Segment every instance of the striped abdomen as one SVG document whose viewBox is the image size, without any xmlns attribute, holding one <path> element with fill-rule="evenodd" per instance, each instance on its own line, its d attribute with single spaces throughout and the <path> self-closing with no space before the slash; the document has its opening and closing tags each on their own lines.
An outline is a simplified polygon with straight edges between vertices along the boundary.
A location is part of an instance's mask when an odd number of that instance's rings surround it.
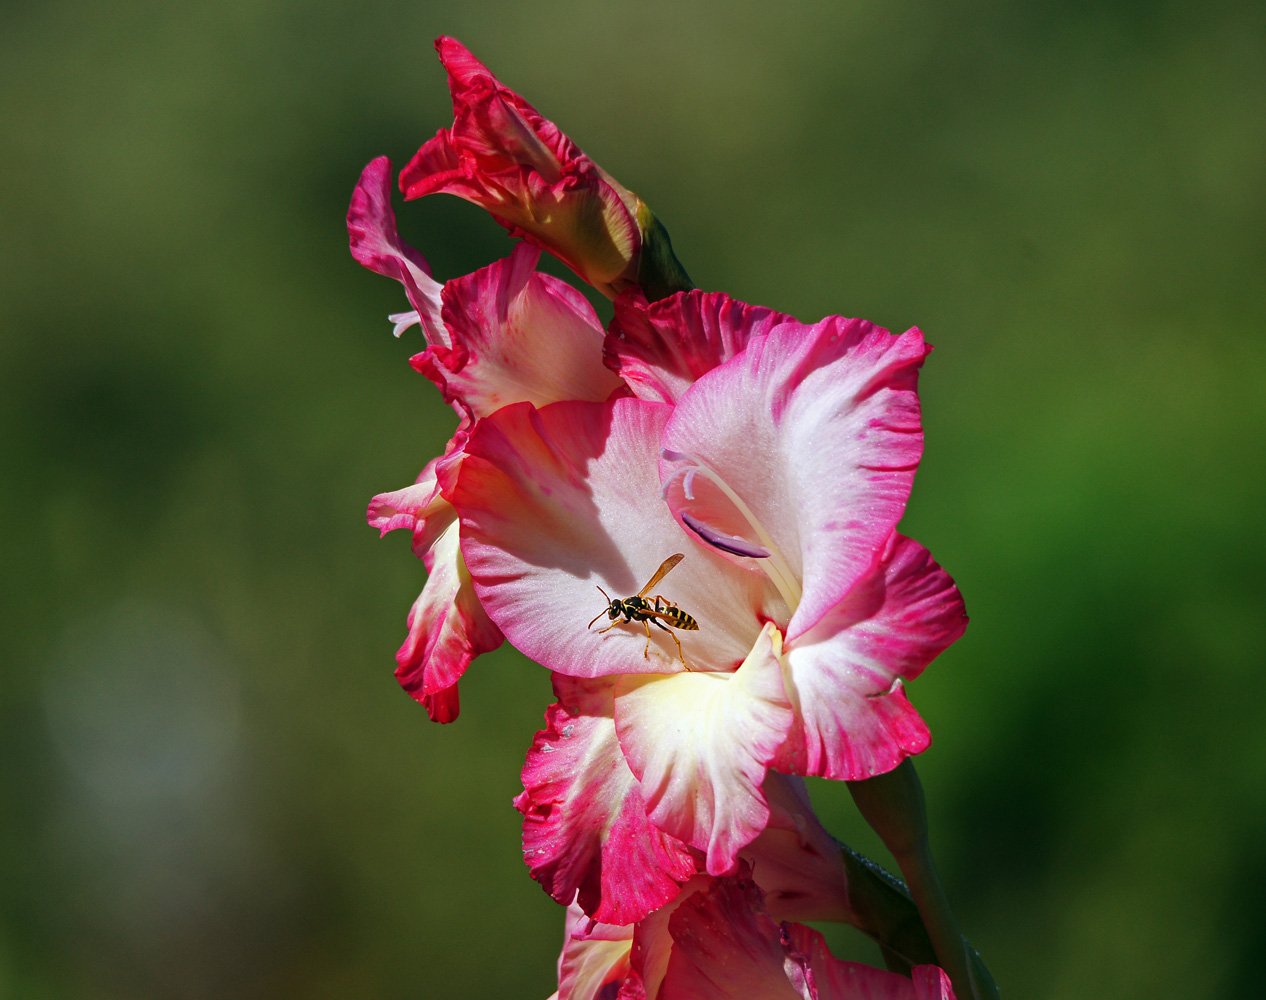
<svg viewBox="0 0 1266 1000">
<path fill-rule="evenodd" d="M 660 619 L 666 622 L 671 626 L 680 630 L 692 631 L 700 628 L 695 618 L 675 605 L 657 597 L 653 609 L 658 612 Z"/>
</svg>

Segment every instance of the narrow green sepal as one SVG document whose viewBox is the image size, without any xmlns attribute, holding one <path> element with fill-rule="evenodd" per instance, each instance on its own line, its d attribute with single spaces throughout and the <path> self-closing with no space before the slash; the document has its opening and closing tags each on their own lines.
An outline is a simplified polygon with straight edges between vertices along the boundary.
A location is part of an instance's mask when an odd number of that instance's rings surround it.
<svg viewBox="0 0 1266 1000">
<path fill-rule="evenodd" d="M 638 265 L 637 281 L 649 301 L 653 302 L 680 291 L 690 290 L 695 287 L 689 276 L 673 251 L 668 231 L 644 202 L 638 202 L 637 219 L 641 231 L 642 243 Z"/>
<path fill-rule="evenodd" d="M 849 904 L 856 921 L 855 926 L 878 944 L 888 969 L 908 975 L 914 965 L 937 963 L 936 954 L 917 909 L 906 888 L 896 877 L 865 856 L 842 844 L 841 849 L 847 879 Z"/>
<path fill-rule="evenodd" d="M 919 911 L 904 883 L 875 862 L 845 845 L 838 843 L 847 879 L 848 902 L 851 914 L 849 922 L 878 944 L 887 969 L 907 975 L 915 965 L 939 963 L 937 954 Z M 981 1000 L 998 1000 L 998 989 L 977 951 L 964 939 L 964 944 L 977 997 Z"/>
</svg>

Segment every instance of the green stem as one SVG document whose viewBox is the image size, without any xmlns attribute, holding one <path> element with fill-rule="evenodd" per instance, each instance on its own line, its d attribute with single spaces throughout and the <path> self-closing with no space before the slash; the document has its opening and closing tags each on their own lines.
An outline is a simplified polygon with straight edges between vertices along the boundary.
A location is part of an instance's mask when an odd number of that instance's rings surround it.
<svg viewBox="0 0 1266 1000">
<path fill-rule="evenodd" d="M 892 772 L 863 781 L 848 783 L 854 799 L 865 819 L 880 836 L 901 870 L 939 965 L 949 975 L 959 1000 L 998 1000 L 997 988 L 979 956 L 963 938 L 932 857 L 927 830 L 925 799 L 913 762 L 908 759 Z"/>
</svg>

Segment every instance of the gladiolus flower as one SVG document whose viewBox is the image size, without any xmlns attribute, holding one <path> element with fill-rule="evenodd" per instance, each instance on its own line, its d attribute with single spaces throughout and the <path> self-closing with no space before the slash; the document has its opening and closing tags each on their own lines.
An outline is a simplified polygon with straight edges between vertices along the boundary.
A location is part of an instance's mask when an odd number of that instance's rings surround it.
<svg viewBox="0 0 1266 1000">
<path fill-rule="evenodd" d="M 454 110 L 454 124 L 423 145 L 401 173 L 401 188 L 408 200 L 440 192 L 455 195 L 484 208 L 514 235 L 549 250 L 586 281 L 610 297 L 637 283 L 645 233 L 654 230 L 653 216 L 637 196 L 612 178 L 522 97 L 505 86 L 457 40 L 441 36 L 435 45 L 448 75 Z"/>
<path fill-rule="evenodd" d="M 460 514 L 463 551 L 482 605 L 516 647 L 558 673 L 580 678 L 612 678 L 610 720 L 599 729 L 607 746 L 617 745 L 652 824 L 703 854 L 709 875 L 731 874 L 739 852 L 765 828 L 770 808 L 760 790 L 769 769 L 854 781 L 887 771 L 928 744 L 928 731 L 901 689 L 964 630 L 965 617 L 956 587 L 920 545 L 895 533 L 922 447 L 915 377 L 927 350 L 917 329 L 897 337 L 866 322 L 832 317 L 812 326 L 773 319 L 766 329 L 739 331 L 711 369 L 680 391 L 655 389 L 674 403 L 634 398 L 502 408 L 473 431 L 450 498 Z M 686 556 L 658 588 L 660 596 L 697 619 L 700 631 L 683 633 L 684 663 L 667 628 L 618 623 L 604 634 L 584 628 L 601 590 L 617 599 L 636 594 L 664 558 L 675 551 Z M 682 356 L 704 351 L 684 327 L 676 343 Z M 596 786 L 579 796 L 592 807 L 610 792 Z M 753 314 L 736 308 L 729 315 L 743 322 Z"/>
<path fill-rule="evenodd" d="M 373 497 L 367 519 L 383 533 L 406 529 L 428 575 L 397 657 L 397 678 L 437 722 L 458 716 L 458 681 L 475 657 L 506 639 L 552 673 L 556 697 L 522 767 L 523 855 L 533 877 L 569 911 L 556 1000 L 954 1000 L 946 972 L 924 964 L 909 978 L 832 958 L 820 934 L 792 920 L 842 920 L 861 928 L 906 965 L 935 954 L 962 989 L 997 996 L 946 907 L 927 850 L 922 794 L 908 759 L 931 741 L 904 688 L 965 630 L 966 616 L 955 584 L 921 545 L 898 532 L 923 444 L 916 376 L 930 349 L 916 328 L 898 336 L 865 321 L 832 316 L 809 326 L 786 314 L 693 289 L 653 213 L 451 37 L 435 42 L 453 94 L 454 123 L 421 147 L 398 178 L 406 200 L 447 192 L 480 206 L 523 242 L 507 258 L 446 284 L 435 280 L 424 257 L 400 239 L 391 205 L 391 164 L 383 157 L 365 167 L 347 215 L 351 252 L 363 266 L 401 282 L 409 308 L 388 317 L 398 338 L 417 325 L 426 344 L 409 362 L 436 385 L 459 418 L 453 438 L 408 487 Z M 904 894 L 820 827 L 803 786 L 806 775 L 853 782 L 854 799 L 900 864 L 911 891 Z M 616 303 L 608 333 L 577 290 L 535 270 L 544 249 Z"/>
<path fill-rule="evenodd" d="M 552 1000 L 810 1000 L 955 1000 L 948 977 L 937 966 L 916 966 L 909 977 L 832 957 L 821 934 L 803 925 L 777 922 L 766 913 L 761 891 L 749 878 L 694 879 L 677 900 L 633 927 L 614 927 L 587 920 L 578 906 L 569 908 L 559 970 L 559 989 Z"/>
<path fill-rule="evenodd" d="M 365 167 L 347 213 L 352 255 L 367 268 L 400 281 L 413 311 L 392 316 L 397 337 L 414 324 L 420 326 L 427 346 L 410 363 L 434 382 L 460 417 L 460 428 L 442 456 L 427 465 L 414 485 L 373 498 L 367 520 L 383 534 L 400 528 L 412 532 L 414 553 L 425 563 L 429 579 L 408 615 L 409 635 L 397 654 L 397 679 L 437 722 L 451 722 L 459 712 L 457 682 L 475 656 L 499 646 L 503 637 L 479 604 L 459 548 L 459 526 L 447 495 L 470 428 L 508 402 L 527 402 L 539 405 L 562 399 L 604 400 L 622 385 L 601 361 L 602 326 L 585 297 L 559 279 L 535 271 L 540 250 L 521 244 L 508 258 L 443 285 L 433 279 L 424 257 L 399 239 L 390 201 L 390 162 L 382 156 Z"/>
</svg>

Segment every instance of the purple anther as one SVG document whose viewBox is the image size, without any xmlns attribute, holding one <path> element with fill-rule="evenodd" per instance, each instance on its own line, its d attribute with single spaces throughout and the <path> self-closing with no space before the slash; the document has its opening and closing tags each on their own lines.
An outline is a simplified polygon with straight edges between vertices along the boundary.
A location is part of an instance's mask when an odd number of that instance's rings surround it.
<svg viewBox="0 0 1266 1000">
<path fill-rule="evenodd" d="M 752 558 L 768 558 L 771 554 L 768 550 L 737 536 L 724 534 L 683 512 L 681 516 L 684 523 L 704 541 L 716 548 L 735 555 Z"/>
</svg>

